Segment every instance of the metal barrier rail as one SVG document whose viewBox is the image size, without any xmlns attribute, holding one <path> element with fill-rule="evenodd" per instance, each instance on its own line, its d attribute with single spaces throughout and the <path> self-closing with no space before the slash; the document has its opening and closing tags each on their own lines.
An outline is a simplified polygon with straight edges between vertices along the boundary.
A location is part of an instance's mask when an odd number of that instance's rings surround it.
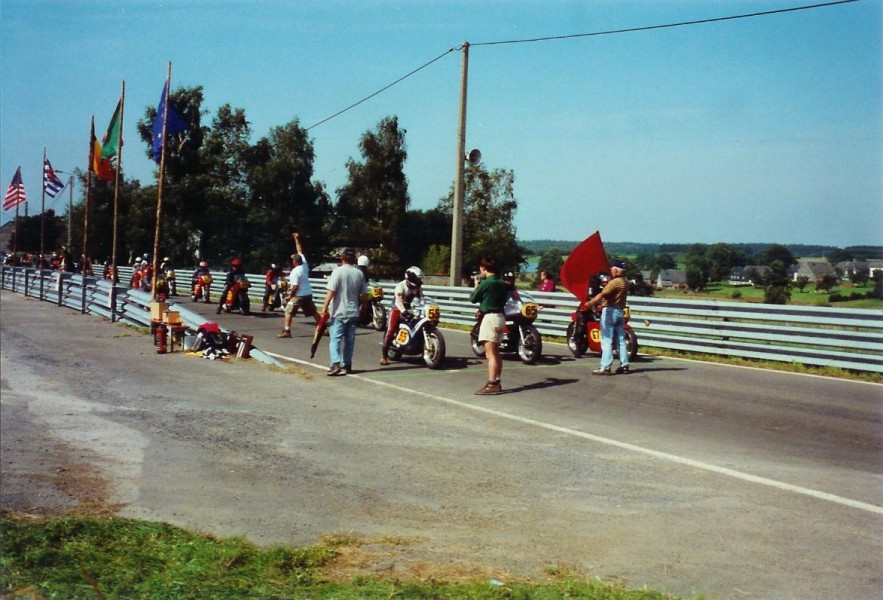
<svg viewBox="0 0 883 600">
<path fill-rule="evenodd" d="M 629 300 L 632 326 L 638 335 L 640 346 L 822 366 L 883 373 L 883 311 L 876 310 L 710 301 L 702 301 L 633 297 Z M 34 269 L 2 267 L 2 287 L 55 302 L 85 312 L 92 312 L 113 320 L 123 320 L 139 326 L 149 325 L 150 294 L 87 277 L 83 287 L 82 276 Z M 578 304 L 571 294 L 558 292 L 548 293 L 530 291 L 531 296 L 542 306 L 536 325 L 542 335 L 563 337 Z M 442 323 L 473 324 L 477 306 L 469 302 L 470 288 L 425 285 L 424 293 L 438 302 L 442 310 Z M 171 298 L 176 310 L 181 311 L 184 323 L 195 329 L 205 318 L 185 309 L 187 301 Z M 252 303 L 259 302 L 264 292 L 264 275 L 248 274 Z M 223 272 L 213 272 L 212 301 L 219 302 L 225 276 Z M 179 298 L 188 298 L 190 291 L 190 271 L 186 277 L 177 277 Z M 311 278 L 318 303 L 324 295 L 324 279 Z M 391 299 L 395 283 L 381 281 L 385 296 Z M 129 267 L 119 267 L 121 281 L 129 281 L 133 269 Z"/>
<path fill-rule="evenodd" d="M 0 287 L 32 297 L 105 318 L 114 322 L 122 321 L 133 326 L 150 330 L 152 319 L 150 309 L 152 298 L 149 292 L 118 285 L 112 285 L 110 281 L 71 273 L 25 268 L 13 268 L 4 266 L 0 275 Z M 173 298 L 168 303 L 169 308 L 179 312 L 183 324 L 193 333 L 206 321 L 205 317 L 188 309 Z M 278 361 L 254 346 L 250 351 L 250 356 L 262 362 L 276 366 L 281 366 Z"/>
</svg>

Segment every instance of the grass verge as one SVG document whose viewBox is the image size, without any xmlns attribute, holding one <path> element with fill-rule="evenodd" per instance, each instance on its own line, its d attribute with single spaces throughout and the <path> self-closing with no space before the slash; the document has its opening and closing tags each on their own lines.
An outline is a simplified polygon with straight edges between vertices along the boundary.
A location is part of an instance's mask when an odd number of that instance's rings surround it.
<svg viewBox="0 0 883 600">
<path fill-rule="evenodd" d="M 167 524 L 128 519 L 76 516 L 48 519 L 4 512 L 1 517 L 0 563 L 3 598 L 170 598 L 181 599 L 228 598 L 409 598 L 492 599 L 503 598 L 617 600 L 667 600 L 675 598 L 659 591 L 630 590 L 620 583 L 609 583 L 573 576 L 568 571 L 550 572 L 548 582 L 482 580 L 445 582 L 427 575 L 415 580 L 358 575 L 343 583 L 324 576 L 325 569 L 333 569 L 343 546 L 358 544 L 358 540 L 344 536 L 328 538 L 320 544 L 303 548 L 281 547 L 262 549 L 240 538 L 224 539 L 190 532 Z"/>
</svg>

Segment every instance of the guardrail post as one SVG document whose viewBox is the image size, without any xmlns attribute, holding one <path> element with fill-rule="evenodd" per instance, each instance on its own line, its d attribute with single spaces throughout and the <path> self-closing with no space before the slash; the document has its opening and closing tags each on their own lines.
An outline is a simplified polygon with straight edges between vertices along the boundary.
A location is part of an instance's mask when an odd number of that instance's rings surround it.
<svg viewBox="0 0 883 600">
<path fill-rule="evenodd" d="M 64 282 L 66 279 L 70 279 L 71 275 L 70 273 L 62 272 L 57 272 L 57 304 L 59 307 L 63 306 Z"/>
<path fill-rule="evenodd" d="M 127 288 L 123 286 L 111 285 L 109 292 L 110 303 L 111 321 L 116 322 L 119 320 L 117 316 L 117 305 L 120 294 L 124 294 Z"/>
<path fill-rule="evenodd" d="M 15 292 L 17 291 L 16 280 L 16 272 L 17 268 L 13 266 L 12 271 L 12 291 Z"/>
<path fill-rule="evenodd" d="M 32 270 L 27 268 L 23 268 L 24 278 L 24 295 L 26 298 L 29 294 L 29 281 Z"/>
<path fill-rule="evenodd" d="M 85 314 L 87 313 L 89 290 L 89 286 L 96 284 L 96 279 L 93 277 L 81 276 L 81 314 Z"/>
</svg>

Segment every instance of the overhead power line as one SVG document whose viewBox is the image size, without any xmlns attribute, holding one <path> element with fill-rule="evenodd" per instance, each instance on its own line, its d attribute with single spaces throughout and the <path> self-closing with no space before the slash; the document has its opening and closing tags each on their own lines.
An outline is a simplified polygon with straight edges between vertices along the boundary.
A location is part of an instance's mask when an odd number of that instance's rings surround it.
<svg viewBox="0 0 883 600">
<path fill-rule="evenodd" d="M 630 33 L 706 24 L 773 15 L 828 7 L 856 2 L 861 0 L 836 0 L 829 2 L 736 15 L 647 26 L 554 36 L 486 42 L 470 43 L 469 47 L 532 43 L 619 34 Z M 306 128 L 306 132 L 325 123 L 371 99 L 424 69 L 451 53 L 463 49 L 462 45 L 450 49 L 413 70 L 373 93 L 337 112 Z"/>
<path fill-rule="evenodd" d="M 772 15 L 820 8 L 855 2 L 860 0 L 839 0 L 830 2 L 752 13 L 672 23 L 648 26 L 566 35 L 488 42 L 470 43 L 470 47 L 541 42 L 579 38 L 638 32 L 705 24 Z"/>
<path fill-rule="evenodd" d="M 380 89 L 332 115 L 318 122 L 311 126 L 306 128 L 306 132 L 342 114 L 376 96 L 427 67 L 436 62 L 445 56 L 459 49 L 460 48 L 450 48 L 450 49 L 396 80 Z"/>
</svg>

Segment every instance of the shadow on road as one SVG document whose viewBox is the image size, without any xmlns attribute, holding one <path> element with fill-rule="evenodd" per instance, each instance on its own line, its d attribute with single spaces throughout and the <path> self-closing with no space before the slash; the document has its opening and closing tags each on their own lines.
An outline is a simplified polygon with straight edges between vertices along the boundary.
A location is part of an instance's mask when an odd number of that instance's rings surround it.
<svg viewBox="0 0 883 600">
<path fill-rule="evenodd" d="M 541 381 L 518 387 L 503 390 L 501 394 L 509 394 L 552 387 L 577 383 L 581 381 L 579 378 L 569 378 L 565 379 L 549 377 Z"/>
</svg>

